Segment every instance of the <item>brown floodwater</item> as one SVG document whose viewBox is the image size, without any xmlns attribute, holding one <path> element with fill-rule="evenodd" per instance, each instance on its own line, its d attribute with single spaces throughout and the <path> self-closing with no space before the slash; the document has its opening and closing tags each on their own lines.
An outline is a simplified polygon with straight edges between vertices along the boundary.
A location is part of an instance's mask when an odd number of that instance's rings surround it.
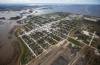
<svg viewBox="0 0 100 65">
<path fill-rule="evenodd" d="M 6 19 L 8 20 L 0 20 L 2 23 L 0 23 L 0 65 L 18 65 L 19 49 L 18 44 L 16 37 L 15 38 L 14 33 L 10 33 L 11 30 L 17 25 L 18 25 L 16 22 L 16 20 L 10 20 Z M 7 16 L 11 16 L 13 15 L 13 17 L 15 13 L 14 13 L 11 15 L 11 13 L 6 12 Z M 5 15 L 6 17 L 5 12 L 3 15 L 0 11 L 0 16 L 4 16 Z"/>
</svg>

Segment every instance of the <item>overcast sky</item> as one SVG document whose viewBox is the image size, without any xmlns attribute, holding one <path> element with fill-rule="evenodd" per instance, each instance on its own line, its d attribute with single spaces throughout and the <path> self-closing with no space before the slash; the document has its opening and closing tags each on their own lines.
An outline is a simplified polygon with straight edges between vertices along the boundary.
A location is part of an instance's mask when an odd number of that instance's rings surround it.
<svg viewBox="0 0 100 65">
<path fill-rule="evenodd" d="M 100 0 L 0 0 L 0 3 L 60 3 L 73 4 L 100 4 Z"/>
</svg>

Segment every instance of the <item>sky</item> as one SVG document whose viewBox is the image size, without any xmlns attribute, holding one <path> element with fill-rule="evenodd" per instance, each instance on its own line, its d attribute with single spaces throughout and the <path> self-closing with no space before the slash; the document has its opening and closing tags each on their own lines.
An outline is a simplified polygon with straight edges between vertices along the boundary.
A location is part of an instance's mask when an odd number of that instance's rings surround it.
<svg viewBox="0 0 100 65">
<path fill-rule="evenodd" d="M 3 3 L 16 3 L 14 4 L 23 3 L 59 3 L 72 4 L 100 4 L 100 0 L 0 0 L 0 4 Z"/>
</svg>

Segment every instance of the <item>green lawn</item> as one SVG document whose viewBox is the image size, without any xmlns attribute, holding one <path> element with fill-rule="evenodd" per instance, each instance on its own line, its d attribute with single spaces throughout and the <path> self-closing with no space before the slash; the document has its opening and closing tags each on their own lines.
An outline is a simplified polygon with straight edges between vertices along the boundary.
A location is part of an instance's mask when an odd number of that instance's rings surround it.
<svg viewBox="0 0 100 65">
<path fill-rule="evenodd" d="M 82 46 L 81 43 L 76 40 L 72 39 L 73 38 L 68 38 L 68 40 L 76 45 L 81 46 Z"/>
</svg>

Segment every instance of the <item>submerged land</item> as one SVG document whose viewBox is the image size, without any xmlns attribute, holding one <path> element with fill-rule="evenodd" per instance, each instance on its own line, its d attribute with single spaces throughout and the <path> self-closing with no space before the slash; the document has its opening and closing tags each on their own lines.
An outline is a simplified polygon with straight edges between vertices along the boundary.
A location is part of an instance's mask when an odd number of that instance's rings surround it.
<svg viewBox="0 0 100 65">
<path fill-rule="evenodd" d="M 52 12 L 48 13 L 44 11 L 41 11 L 41 8 L 37 8 L 36 10 L 33 8 L 29 8 L 27 9 L 23 9 L 16 11 L 15 10 L 9 11 L 0 11 L 0 65 L 41 65 L 100 65 L 100 24 L 100 17 L 96 16 L 85 15 L 81 14 L 64 12 Z M 42 6 L 42 9 L 49 9 L 47 8 L 43 8 Z"/>
</svg>

